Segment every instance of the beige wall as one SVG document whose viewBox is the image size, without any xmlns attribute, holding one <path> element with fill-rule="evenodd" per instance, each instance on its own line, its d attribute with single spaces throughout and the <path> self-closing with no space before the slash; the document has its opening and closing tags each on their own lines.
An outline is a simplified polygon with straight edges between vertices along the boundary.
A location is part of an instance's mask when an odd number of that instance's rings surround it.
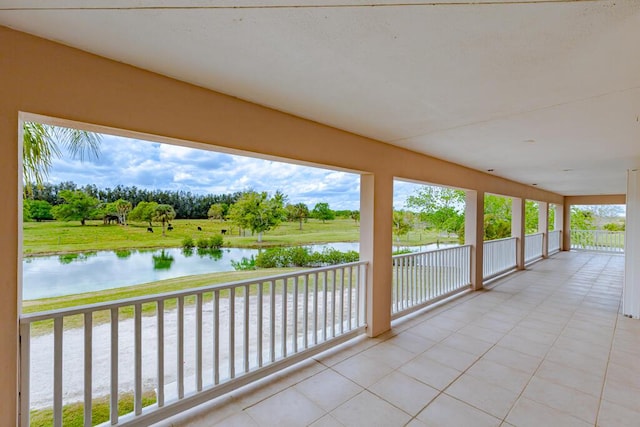
<svg viewBox="0 0 640 427">
<path fill-rule="evenodd" d="M 626 196 L 623 194 L 619 195 L 599 195 L 577 196 L 565 196 L 565 203 L 568 205 L 617 205 L 615 204 L 624 205 L 626 202 Z"/>
<path fill-rule="evenodd" d="M 561 196 L 485 174 L 233 98 L 5 28 L 0 26 L 0 195 L 6 208 L 0 226 L 0 343 L 0 410 L 3 425 L 13 425 L 16 417 L 17 342 L 19 239 L 18 202 L 18 114 L 24 112 L 79 122 L 89 130 L 112 128 L 125 135 L 144 134 L 200 143 L 224 149 L 278 157 L 308 164 L 323 165 L 367 173 L 365 186 L 372 192 L 363 198 L 363 207 L 373 211 L 363 221 L 363 242 L 369 244 L 363 256 L 376 262 L 371 286 L 375 289 L 369 308 L 388 307 L 391 273 L 391 261 L 381 262 L 390 255 L 391 220 L 382 218 L 392 205 L 392 178 L 397 177 L 559 204 L 564 203 Z M 369 334 L 376 335 L 389 327 L 389 313 L 379 309 Z"/>
</svg>

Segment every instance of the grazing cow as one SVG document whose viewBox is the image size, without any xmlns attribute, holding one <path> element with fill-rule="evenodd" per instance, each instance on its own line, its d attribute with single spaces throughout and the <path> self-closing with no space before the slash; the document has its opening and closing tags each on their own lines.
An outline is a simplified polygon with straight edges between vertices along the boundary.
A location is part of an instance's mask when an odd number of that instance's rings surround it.
<svg viewBox="0 0 640 427">
<path fill-rule="evenodd" d="M 221 229 L 221 233 L 222 235 L 226 235 L 227 231 L 226 229 Z"/>
<path fill-rule="evenodd" d="M 168 231 L 172 231 L 174 229 L 172 225 L 168 225 L 167 229 Z"/>
<path fill-rule="evenodd" d="M 197 227 L 198 231 L 202 231 L 202 228 L 199 226 Z"/>
<path fill-rule="evenodd" d="M 153 233 L 153 228 L 149 227 L 147 227 L 147 232 L 149 232 Z"/>
</svg>

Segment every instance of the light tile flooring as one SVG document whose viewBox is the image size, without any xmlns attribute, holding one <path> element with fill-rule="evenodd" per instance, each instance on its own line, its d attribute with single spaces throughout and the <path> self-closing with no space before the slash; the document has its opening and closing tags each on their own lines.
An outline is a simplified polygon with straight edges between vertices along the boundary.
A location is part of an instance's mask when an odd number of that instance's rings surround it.
<svg viewBox="0 0 640 427">
<path fill-rule="evenodd" d="M 429 311 L 395 323 L 391 332 L 375 339 L 360 338 L 268 378 L 164 422 L 163 426 L 411 426 L 518 426 L 640 426 L 640 321 L 619 316 L 624 260 L 622 256 L 572 252 L 558 254 L 497 282 L 484 291 L 469 294 Z"/>
</svg>

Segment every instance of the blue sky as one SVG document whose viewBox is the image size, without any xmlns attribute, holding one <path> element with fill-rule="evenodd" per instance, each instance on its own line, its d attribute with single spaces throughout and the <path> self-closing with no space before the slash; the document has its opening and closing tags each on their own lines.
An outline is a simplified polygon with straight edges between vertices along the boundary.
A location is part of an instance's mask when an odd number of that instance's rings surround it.
<svg viewBox="0 0 640 427">
<path fill-rule="evenodd" d="M 290 203 L 306 203 L 311 209 L 317 202 L 327 202 L 332 209 L 359 209 L 359 175 L 344 172 L 259 159 L 108 135 L 103 135 L 100 157 L 82 162 L 71 159 L 67 153 L 53 162 L 49 182 L 72 181 L 79 185 L 94 184 L 100 188 L 114 187 L 120 185 L 150 189 L 183 190 L 198 194 L 222 194 L 251 189 L 273 193 L 278 189 L 287 195 Z M 406 197 L 412 194 L 417 185 L 396 181 L 394 195 L 394 204 L 397 209 L 403 208 Z"/>
</svg>

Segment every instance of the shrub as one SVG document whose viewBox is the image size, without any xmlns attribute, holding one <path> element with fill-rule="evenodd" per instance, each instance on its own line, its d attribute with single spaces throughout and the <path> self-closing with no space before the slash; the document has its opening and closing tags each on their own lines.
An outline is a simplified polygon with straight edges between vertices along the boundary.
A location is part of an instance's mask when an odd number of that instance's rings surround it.
<svg viewBox="0 0 640 427">
<path fill-rule="evenodd" d="M 205 238 L 199 238 L 196 242 L 196 244 L 197 248 L 201 249 L 205 249 L 209 248 L 209 239 Z"/>
<path fill-rule="evenodd" d="M 256 266 L 260 268 L 297 267 L 317 267 L 327 265 L 333 265 L 358 261 L 359 257 L 359 253 L 355 251 L 342 252 L 335 249 L 329 248 L 325 249 L 321 252 L 310 252 L 306 247 L 292 247 L 290 248 L 269 248 L 261 252 L 256 258 Z"/>
<path fill-rule="evenodd" d="M 238 271 L 241 270 L 255 270 L 256 268 L 256 259 L 252 256 L 249 258 L 244 257 L 239 261 L 231 260 L 231 264 L 234 269 Z"/>
<path fill-rule="evenodd" d="M 209 245 L 210 249 L 220 249 L 223 245 L 224 241 L 222 235 L 218 234 L 216 234 L 210 238 Z"/>
<path fill-rule="evenodd" d="M 283 257 L 285 248 L 268 248 L 257 255 L 255 262 L 256 267 L 261 268 L 275 268 L 284 266 L 284 261 Z"/>
<path fill-rule="evenodd" d="M 292 247 L 287 252 L 287 261 L 290 266 L 295 266 L 300 267 L 309 265 L 309 261 L 310 253 L 309 249 L 304 247 Z"/>
<path fill-rule="evenodd" d="M 182 247 L 185 249 L 192 249 L 195 245 L 193 238 L 189 237 L 185 237 L 182 242 Z"/>
</svg>

